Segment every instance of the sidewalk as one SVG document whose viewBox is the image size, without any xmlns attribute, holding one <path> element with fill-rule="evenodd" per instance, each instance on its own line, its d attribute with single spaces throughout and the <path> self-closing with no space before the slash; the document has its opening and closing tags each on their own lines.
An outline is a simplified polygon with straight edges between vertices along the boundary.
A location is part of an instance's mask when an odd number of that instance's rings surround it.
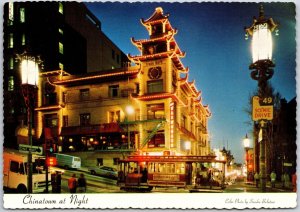
<svg viewBox="0 0 300 212">
<path fill-rule="evenodd" d="M 267 192 L 272 192 L 276 191 L 279 192 L 277 191 L 284 192 L 293 192 L 292 184 L 290 181 L 290 184 L 288 188 L 284 187 L 283 186 L 281 182 L 277 182 L 276 181 L 275 186 L 276 187 L 272 188 L 271 183 L 272 182 L 268 181 L 267 180 L 266 187 Z M 256 183 L 252 181 L 248 181 L 244 183 L 247 185 L 248 185 L 252 186 L 256 188 Z M 257 189 L 261 189 L 260 184 L 260 182 Z"/>
</svg>

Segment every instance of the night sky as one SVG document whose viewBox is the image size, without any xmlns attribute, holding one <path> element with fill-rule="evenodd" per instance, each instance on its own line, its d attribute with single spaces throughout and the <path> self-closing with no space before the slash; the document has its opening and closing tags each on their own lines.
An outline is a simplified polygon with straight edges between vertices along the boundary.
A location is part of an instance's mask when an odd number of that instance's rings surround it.
<svg viewBox="0 0 300 212">
<path fill-rule="evenodd" d="M 130 38 L 141 39 L 149 38 L 148 32 L 140 22 L 141 18 L 148 19 L 153 13 L 156 7 L 162 7 L 164 12 L 170 14 L 169 20 L 173 28 L 177 28 L 178 32 L 175 38 L 181 50 L 186 52 L 186 57 L 182 59 L 183 64 L 189 68 L 189 82 L 195 79 L 197 88 L 202 91 L 203 104 L 209 105 L 212 115 L 208 125 L 212 148 L 228 147 L 232 152 L 237 162 L 243 162 L 243 147 L 242 140 L 247 132 L 251 139 L 251 125 L 245 123 L 250 121 L 250 117 L 244 111 L 247 106 L 250 95 L 257 89 L 257 81 L 251 80 L 249 66 L 252 61 L 250 47 L 251 39 L 245 40 L 244 26 L 251 26 L 253 16 L 258 17 L 259 4 L 255 3 L 147 3 L 85 3 L 91 11 L 102 22 L 102 31 L 126 54 L 136 55 L 140 54 L 136 47 L 131 43 Z M 273 36 L 273 60 L 276 64 L 274 76 L 271 80 L 273 86 L 288 102 L 296 96 L 295 69 L 296 65 L 295 16 L 295 7 L 293 3 L 267 3 L 263 4 L 266 18 L 272 17 L 274 21 L 279 23 L 279 36 Z"/>
</svg>

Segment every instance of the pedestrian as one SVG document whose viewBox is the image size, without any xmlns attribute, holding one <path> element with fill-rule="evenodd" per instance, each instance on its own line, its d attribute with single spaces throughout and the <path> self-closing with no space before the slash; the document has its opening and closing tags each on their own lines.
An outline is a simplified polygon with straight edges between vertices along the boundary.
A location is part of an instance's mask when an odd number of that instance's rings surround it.
<svg viewBox="0 0 300 212">
<path fill-rule="evenodd" d="M 255 182 L 256 182 L 256 186 L 258 189 L 259 179 L 259 175 L 257 171 L 254 176 Z"/>
<path fill-rule="evenodd" d="M 288 189 L 289 189 L 290 185 L 289 186 L 290 180 L 290 178 L 288 174 L 286 172 L 284 175 L 284 187 Z"/>
<path fill-rule="evenodd" d="M 276 178 L 276 174 L 273 170 L 270 176 L 271 180 L 271 187 L 274 188 L 275 188 Z"/>
<path fill-rule="evenodd" d="M 282 188 L 284 188 L 284 173 L 282 173 L 281 178 Z"/>
<path fill-rule="evenodd" d="M 78 179 L 78 189 L 79 193 L 85 193 L 86 191 L 86 180 L 84 176 L 84 174 L 80 174 L 80 177 Z"/>
<path fill-rule="evenodd" d="M 70 191 L 70 193 L 76 193 L 77 184 L 76 175 L 77 174 L 72 174 L 72 176 L 73 177 L 69 178 L 68 183 L 68 187 Z"/>
<path fill-rule="evenodd" d="M 145 167 L 142 172 L 142 179 L 141 179 L 143 183 L 146 183 L 147 182 L 148 174 L 147 168 Z"/>
</svg>

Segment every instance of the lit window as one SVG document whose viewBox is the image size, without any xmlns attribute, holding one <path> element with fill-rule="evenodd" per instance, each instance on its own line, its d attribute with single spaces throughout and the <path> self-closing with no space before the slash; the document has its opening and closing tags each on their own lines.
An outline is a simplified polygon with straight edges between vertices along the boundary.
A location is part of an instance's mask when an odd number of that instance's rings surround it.
<svg viewBox="0 0 300 212">
<path fill-rule="evenodd" d="M 8 48 L 13 48 L 14 44 L 13 35 L 13 33 L 10 33 L 9 36 Z"/>
<path fill-rule="evenodd" d="M 64 70 L 64 65 L 61 63 L 59 63 L 59 68 L 60 70 Z"/>
<path fill-rule="evenodd" d="M 58 125 L 58 118 L 57 114 L 46 114 L 44 118 L 45 120 L 45 126 L 48 127 L 52 128 L 53 127 L 57 127 Z"/>
<path fill-rule="evenodd" d="M 10 76 L 8 82 L 8 91 L 13 91 L 14 89 L 14 77 L 12 76 Z"/>
<path fill-rule="evenodd" d="M 10 70 L 14 69 L 14 60 L 12 56 L 9 60 L 9 68 Z"/>
<path fill-rule="evenodd" d="M 89 113 L 85 113 L 87 114 L 80 114 L 80 126 L 90 125 L 88 124 L 90 124 L 90 120 L 91 118 Z"/>
<path fill-rule="evenodd" d="M 160 104 L 153 104 L 147 105 L 147 119 L 160 119 L 165 117 L 165 113 L 164 104 L 162 103 Z"/>
<path fill-rule="evenodd" d="M 9 7 L 8 5 L 9 9 L 7 10 L 9 10 L 8 25 L 13 25 L 14 17 L 14 6 L 13 2 L 9 2 Z"/>
<path fill-rule="evenodd" d="M 20 8 L 20 22 L 23 23 L 25 22 L 25 8 Z"/>
<path fill-rule="evenodd" d="M 109 111 L 108 115 L 109 115 L 108 123 L 109 121 L 109 123 L 118 122 L 120 121 L 120 111 Z"/>
<path fill-rule="evenodd" d="M 163 92 L 163 80 L 158 80 L 154 81 L 151 81 L 147 82 L 147 85 L 148 93 L 152 93 Z"/>
<path fill-rule="evenodd" d="M 22 42 L 21 40 L 22 45 L 26 45 L 26 37 L 24 32 L 22 35 Z"/>
<path fill-rule="evenodd" d="M 68 125 L 68 117 L 69 116 L 65 115 L 63 117 L 63 127 L 67 127 Z"/>
<path fill-rule="evenodd" d="M 59 33 L 63 35 L 63 30 L 61 28 L 57 29 L 59 30 Z"/>
<path fill-rule="evenodd" d="M 63 3 L 61 2 L 59 2 L 59 13 L 63 14 L 64 10 L 63 12 Z"/>
<path fill-rule="evenodd" d="M 80 92 L 80 99 L 81 101 L 85 100 L 89 100 L 89 89 L 81 89 Z"/>
<path fill-rule="evenodd" d="M 63 45 L 60 41 L 59 44 L 59 53 L 62 54 L 64 53 L 64 50 Z"/>
<path fill-rule="evenodd" d="M 109 97 L 118 97 L 119 95 L 119 85 L 112 85 L 114 86 L 109 86 Z"/>
</svg>

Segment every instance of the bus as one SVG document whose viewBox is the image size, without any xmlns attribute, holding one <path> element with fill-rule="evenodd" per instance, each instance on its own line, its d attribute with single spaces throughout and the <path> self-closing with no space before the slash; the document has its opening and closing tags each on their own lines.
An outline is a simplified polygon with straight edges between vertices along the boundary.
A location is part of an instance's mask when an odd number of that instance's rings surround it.
<svg viewBox="0 0 300 212">
<path fill-rule="evenodd" d="M 118 161 L 118 179 L 117 183 L 121 190 L 140 190 L 151 191 L 155 187 L 174 187 L 188 189 L 192 192 L 202 189 L 217 189 L 221 190 L 224 189 L 225 171 L 226 160 L 217 160 L 215 156 L 167 156 L 133 155 Z"/>
</svg>

